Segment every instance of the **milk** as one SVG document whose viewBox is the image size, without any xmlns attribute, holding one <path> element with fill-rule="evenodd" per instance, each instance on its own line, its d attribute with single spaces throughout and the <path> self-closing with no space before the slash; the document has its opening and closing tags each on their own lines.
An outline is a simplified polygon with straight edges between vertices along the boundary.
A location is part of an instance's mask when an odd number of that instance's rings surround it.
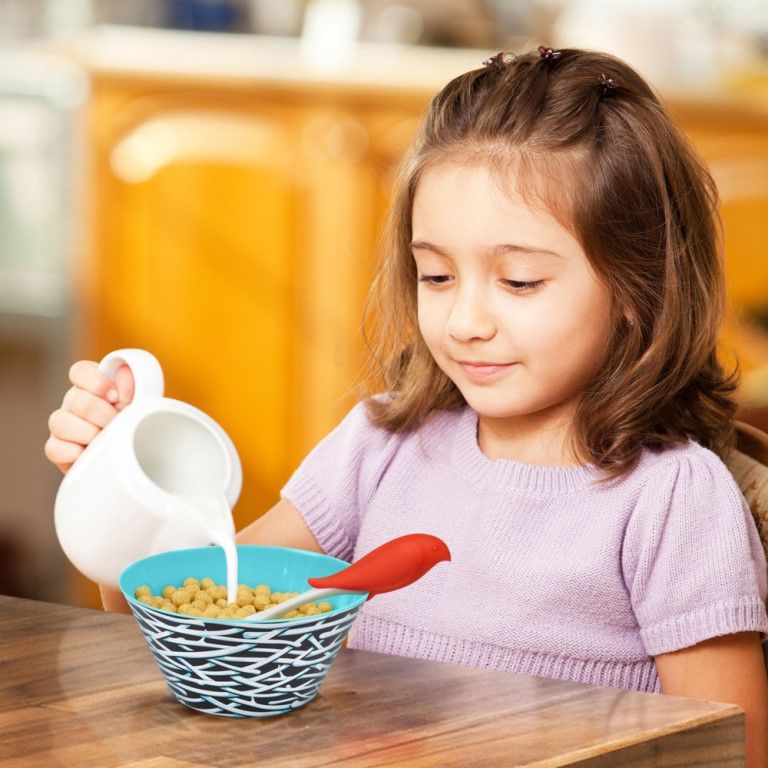
<svg viewBox="0 0 768 768">
<path fill-rule="evenodd" d="M 235 541 L 235 528 L 230 506 L 225 496 L 201 492 L 173 491 L 171 496 L 184 507 L 187 514 L 195 516 L 209 534 L 211 543 L 223 547 L 226 563 L 227 600 L 231 603 L 236 601 L 238 578 L 238 568 L 237 551 Z M 208 574 L 200 574 L 201 579 Z"/>
</svg>

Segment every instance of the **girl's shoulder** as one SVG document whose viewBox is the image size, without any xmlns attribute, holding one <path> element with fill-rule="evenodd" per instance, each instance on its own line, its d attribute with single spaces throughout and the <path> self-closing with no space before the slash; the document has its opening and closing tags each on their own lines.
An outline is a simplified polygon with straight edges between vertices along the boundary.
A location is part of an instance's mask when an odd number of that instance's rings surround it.
<svg viewBox="0 0 768 768">
<path fill-rule="evenodd" d="M 716 453 L 693 440 L 689 440 L 656 451 L 648 448 L 643 449 L 637 464 L 630 474 L 637 478 L 647 480 L 648 476 L 666 473 L 678 473 L 682 471 L 697 472 L 721 479 L 728 483 L 735 482 L 726 464 Z"/>
<path fill-rule="evenodd" d="M 711 450 L 692 440 L 657 451 L 644 449 L 634 469 L 630 471 L 627 481 L 640 491 L 643 497 L 687 507 L 715 505 L 721 507 L 727 506 L 735 510 L 742 510 L 744 503 L 742 494 L 734 477 L 721 457 Z"/>
<path fill-rule="evenodd" d="M 367 461 L 387 466 L 398 456 L 409 461 L 423 461 L 427 457 L 435 459 L 445 455 L 454 444 L 456 435 L 467 428 L 467 407 L 450 410 L 436 410 L 428 414 L 418 426 L 399 431 L 393 431 L 376 423 L 369 408 L 371 401 L 383 401 L 397 397 L 392 393 L 381 393 L 357 402 L 329 435 L 321 442 L 319 447 L 332 447 L 337 455 L 365 456 Z"/>
<path fill-rule="evenodd" d="M 352 406 L 339 423 L 306 455 L 294 477 L 312 477 L 316 486 L 348 485 L 353 484 L 360 488 L 363 496 L 368 492 L 364 489 L 376 488 L 385 472 L 397 462 L 404 461 L 413 466 L 422 463 L 425 441 L 444 450 L 444 438 L 451 430 L 451 425 L 458 422 L 464 411 L 450 412 L 438 411 L 430 415 L 420 427 L 408 431 L 394 432 L 374 423 L 367 406 L 371 399 L 380 400 L 395 397 L 387 392 L 358 402 Z"/>
</svg>

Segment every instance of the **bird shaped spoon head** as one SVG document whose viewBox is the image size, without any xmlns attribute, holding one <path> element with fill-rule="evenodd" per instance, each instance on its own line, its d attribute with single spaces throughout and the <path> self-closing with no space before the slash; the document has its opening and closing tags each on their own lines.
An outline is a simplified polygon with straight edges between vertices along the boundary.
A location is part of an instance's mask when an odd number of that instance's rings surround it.
<svg viewBox="0 0 768 768">
<path fill-rule="evenodd" d="M 416 533 L 402 536 L 389 541 L 376 548 L 349 566 L 330 576 L 308 579 L 308 583 L 314 588 L 335 588 L 369 593 L 368 599 L 378 594 L 399 589 L 416 581 L 440 561 L 450 561 L 451 557 L 447 545 L 439 538 L 430 534 Z"/>
</svg>

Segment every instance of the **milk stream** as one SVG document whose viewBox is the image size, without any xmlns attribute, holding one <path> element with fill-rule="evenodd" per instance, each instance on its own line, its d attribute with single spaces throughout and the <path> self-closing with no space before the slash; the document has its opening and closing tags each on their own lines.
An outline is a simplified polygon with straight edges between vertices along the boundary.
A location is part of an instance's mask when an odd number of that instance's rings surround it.
<svg viewBox="0 0 768 768">
<path fill-rule="evenodd" d="M 210 537 L 211 542 L 222 547 L 224 552 L 226 563 L 227 599 L 230 603 L 236 601 L 238 580 L 238 561 L 235 540 L 235 529 L 230 507 L 225 496 L 200 492 L 186 492 L 174 491 L 173 496 L 184 503 L 191 513 L 198 516 Z"/>
</svg>

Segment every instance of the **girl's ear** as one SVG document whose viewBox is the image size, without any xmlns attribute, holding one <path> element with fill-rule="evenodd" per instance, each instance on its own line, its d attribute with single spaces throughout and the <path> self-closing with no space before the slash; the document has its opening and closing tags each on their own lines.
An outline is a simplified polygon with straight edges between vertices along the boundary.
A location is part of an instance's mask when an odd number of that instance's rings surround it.
<svg viewBox="0 0 768 768">
<path fill-rule="evenodd" d="M 637 319 L 635 314 L 630 308 L 626 307 L 621 310 L 621 314 L 623 318 L 629 326 L 635 326 L 637 323 Z"/>
</svg>

